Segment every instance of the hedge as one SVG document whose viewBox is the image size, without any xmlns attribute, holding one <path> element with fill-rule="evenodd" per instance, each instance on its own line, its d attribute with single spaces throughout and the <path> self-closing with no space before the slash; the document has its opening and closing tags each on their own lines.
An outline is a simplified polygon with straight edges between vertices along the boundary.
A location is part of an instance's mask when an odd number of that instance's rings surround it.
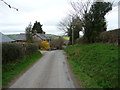
<svg viewBox="0 0 120 90">
<path fill-rule="evenodd" d="M 4 63 L 13 62 L 14 62 L 18 59 L 23 57 L 27 55 L 29 55 L 37 51 L 37 46 L 34 44 L 24 44 L 10 43 L 2 43 L 2 61 L 3 65 Z"/>
<path fill-rule="evenodd" d="M 95 42 L 98 43 L 104 43 L 116 45 L 116 46 L 120 46 L 120 29 L 117 29 L 113 30 L 107 31 L 100 33 L 100 34 L 98 38 Z M 86 43 L 83 37 L 76 39 L 75 44 L 85 44 Z"/>
<path fill-rule="evenodd" d="M 106 43 L 113 44 L 118 46 L 120 44 L 119 39 L 120 41 L 120 29 L 115 29 L 117 30 L 113 30 L 104 32 L 101 33 L 99 39 L 100 37 L 100 42 Z"/>
</svg>

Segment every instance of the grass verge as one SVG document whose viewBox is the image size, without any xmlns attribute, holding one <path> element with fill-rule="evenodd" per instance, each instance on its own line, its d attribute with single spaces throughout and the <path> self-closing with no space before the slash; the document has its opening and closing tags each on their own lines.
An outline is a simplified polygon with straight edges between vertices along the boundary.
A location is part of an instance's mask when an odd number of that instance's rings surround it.
<svg viewBox="0 0 120 90">
<path fill-rule="evenodd" d="M 118 51 L 118 47 L 112 45 L 104 44 L 88 44 L 84 45 L 80 45 L 68 46 L 65 50 L 67 53 L 68 57 L 68 61 L 76 77 L 79 82 L 80 85 L 84 88 L 115 88 L 119 87 L 118 82 Z"/>
<path fill-rule="evenodd" d="M 14 62 L 5 64 L 2 65 L 2 87 L 6 87 L 4 86 L 8 85 L 8 83 L 12 80 L 23 71 L 28 67 L 30 66 L 38 60 L 42 55 L 38 50 L 36 53 L 30 55 L 18 60 L 17 61 L 13 63 Z"/>
</svg>

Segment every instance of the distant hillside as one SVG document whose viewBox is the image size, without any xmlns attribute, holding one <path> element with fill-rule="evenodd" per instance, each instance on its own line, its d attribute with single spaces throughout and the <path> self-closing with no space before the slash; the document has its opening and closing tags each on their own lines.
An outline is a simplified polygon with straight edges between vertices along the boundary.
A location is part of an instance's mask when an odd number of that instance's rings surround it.
<svg viewBox="0 0 120 90">
<path fill-rule="evenodd" d="M 50 34 L 46 34 L 47 37 L 51 38 L 60 37 L 58 35 Z"/>
<path fill-rule="evenodd" d="M 12 39 L 16 40 L 18 35 L 20 34 L 9 34 L 11 35 L 6 35 Z M 46 34 L 47 37 L 51 38 L 60 37 L 58 35 L 50 34 Z"/>
<path fill-rule="evenodd" d="M 9 37 L 14 40 L 18 39 L 17 38 L 17 35 L 19 34 L 9 34 L 11 35 L 6 35 Z"/>
<path fill-rule="evenodd" d="M 20 34 L 9 34 L 11 35 L 6 35 L 9 37 L 14 40 L 16 40 L 18 35 Z M 53 38 L 58 38 L 59 36 L 59 35 L 50 34 L 46 34 L 47 37 L 52 39 Z M 62 36 L 60 37 L 62 37 L 67 40 L 69 40 L 69 37 L 64 35 Z"/>
</svg>

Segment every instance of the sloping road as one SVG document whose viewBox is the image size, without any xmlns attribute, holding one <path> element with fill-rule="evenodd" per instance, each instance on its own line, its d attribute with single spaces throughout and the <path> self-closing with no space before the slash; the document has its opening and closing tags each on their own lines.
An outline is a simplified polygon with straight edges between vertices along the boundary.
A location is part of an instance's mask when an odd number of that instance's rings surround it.
<svg viewBox="0 0 120 90">
<path fill-rule="evenodd" d="M 66 61 L 64 54 L 64 51 L 62 50 L 57 50 L 53 51 L 45 51 L 41 52 L 45 55 L 36 63 L 22 75 L 12 86 L 9 87 L 11 88 L 75 88 L 74 84 L 72 80 L 67 66 Z"/>
</svg>

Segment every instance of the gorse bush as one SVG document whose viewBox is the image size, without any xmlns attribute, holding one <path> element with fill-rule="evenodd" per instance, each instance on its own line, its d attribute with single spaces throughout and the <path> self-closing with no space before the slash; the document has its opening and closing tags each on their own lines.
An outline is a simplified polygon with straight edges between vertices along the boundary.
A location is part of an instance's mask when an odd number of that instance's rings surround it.
<svg viewBox="0 0 120 90">
<path fill-rule="evenodd" d="M 50 48 L 50 46 L 48 42 L 46 41 L 41 41 L 40 44 L 40 49 L 42 50 L 46 50 Z"/>
<path fill-rule="evenodd" d="M 2 43 L 2 63 L 13 62 L 14 62 L 18 59 L 30 54 L 31 54 L 37 51 L 37 46 L 33 44 L 23 44 L 9 43 Z"/>
</svg>

